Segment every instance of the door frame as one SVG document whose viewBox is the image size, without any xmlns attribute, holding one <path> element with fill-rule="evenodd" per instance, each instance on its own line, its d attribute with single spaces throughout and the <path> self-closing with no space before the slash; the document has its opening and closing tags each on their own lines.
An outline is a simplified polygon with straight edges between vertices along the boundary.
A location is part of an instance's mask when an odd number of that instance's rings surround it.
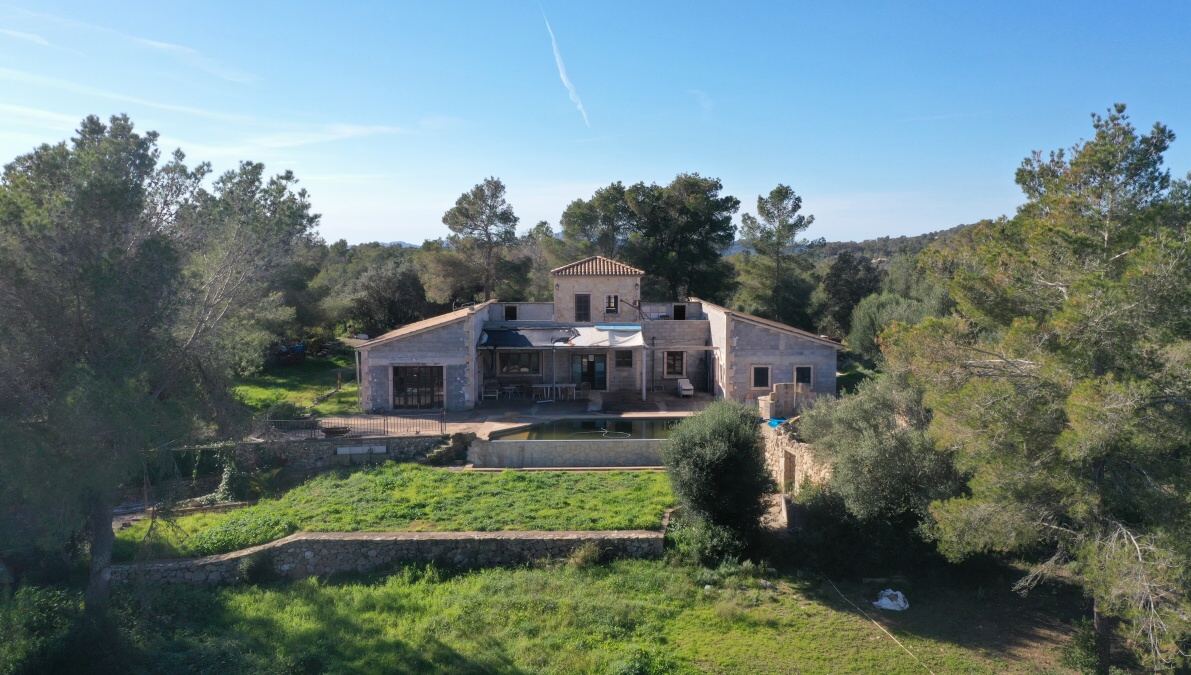
<svg viewBox="0 0 1191 675">
<path fill-rule="evenodd" d="M 388 392 L 390 405 L 389 409 L 394 411 L 403 410 L 432 410 L 439 409 L 446 410 L 449 396 L 446 385 L 446 364 L 424 363 L 390 363 L 388 369 Z M 400 408 L 396 406 L 396 396 L 394 388 L 395 367 L 418 367 L 427 368 L 431 367 L 439 369 L 443 392 L 442 405 L 438 407 L 432 405 L 427 408 Z"/>
</svg>

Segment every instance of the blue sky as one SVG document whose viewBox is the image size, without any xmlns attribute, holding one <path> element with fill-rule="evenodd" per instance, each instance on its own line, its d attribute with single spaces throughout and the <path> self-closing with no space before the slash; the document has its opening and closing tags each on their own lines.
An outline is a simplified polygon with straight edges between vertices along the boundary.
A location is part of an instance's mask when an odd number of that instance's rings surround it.
<svg viewBox="0 0 1191 675">
<path fill-rule="evenodd" d="M 555 225 L 566 203 L 614 180 L 666 182 L 682 170 L 714 176 L 751 211 L 757 195 L 780 181 L 793 186 L 817 221 L 811 234 L 837 240 L 920 233 L 1012 212 L 1021 199 L 1012 172 L 1029 151 L 1067 146 L 1090 133 L 1089 114 L 1124 100 L 1140 128 L 1159 121 L 1191 135 L 1191 3 L 872 3 L 537 2 L 313 3 L 287 2 L 57 2 L 5 4 L 0 0 L 0 157 L 4 162 L 42 142 L 65 139 L 83 115 L 128 112 L 140 128 L 160 131 L 164 145 L 225 170 L 244 158 L 265 162 L 270 170 L 294 169 L 321 214 L 326 239 L 423 241 L 446 233 L 440 217 L 460 193 L 489 174 L 503 178 L 523 229 L 544 218 Z M 1191 139 L 1177 142 L 1167 157 L 1177 176 L 1191 170 Z M 574 94 L 564 86 L 547 27 L 547 17 Z"/>
</svg>

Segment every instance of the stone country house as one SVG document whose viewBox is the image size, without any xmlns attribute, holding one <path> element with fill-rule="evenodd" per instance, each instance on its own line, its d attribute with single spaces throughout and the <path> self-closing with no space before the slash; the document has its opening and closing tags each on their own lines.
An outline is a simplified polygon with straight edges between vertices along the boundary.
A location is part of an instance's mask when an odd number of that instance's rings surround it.
<svg viewBox="0 0 1191 675">
<path fill-rule="evenodd" d="M 655 392 L 687 396 L 695 391 L 749 403 L 770 393 L 777 383 L 799 383 L 815 394 L 836 394 L 837 342 L 787 325 L 738 312 L 695 298 L 671 302 L 641 302 L 640 293 L 644 271 L 599 255 L 553 269 L 554 302 L 510 302 L 488 301 L 400 327 L 356 347 L 362 409 L 375 412 L 423 409 L 467 410 L 489 399 L 516 398 L 548 400 L 599 395 L 646 400 Z"/>
</svg>

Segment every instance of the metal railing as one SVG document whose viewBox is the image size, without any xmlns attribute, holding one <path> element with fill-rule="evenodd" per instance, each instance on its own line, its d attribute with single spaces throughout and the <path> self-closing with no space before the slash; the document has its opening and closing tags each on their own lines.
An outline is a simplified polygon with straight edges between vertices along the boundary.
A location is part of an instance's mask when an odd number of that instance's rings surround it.
<svg viewBox="0 0 1191 675">
<path fill-rule="evenodd" d="M 402 436 L 441 435 L 445 434 L 445 414 L 442 410 L 437 412 L 394 415 L 366 415 L 314 417 L 299 419 L 263 419 L 258 422 L 256 435 L 268 440 L 295 440 L 336 438 L 398 437 Z"/>
</svg>

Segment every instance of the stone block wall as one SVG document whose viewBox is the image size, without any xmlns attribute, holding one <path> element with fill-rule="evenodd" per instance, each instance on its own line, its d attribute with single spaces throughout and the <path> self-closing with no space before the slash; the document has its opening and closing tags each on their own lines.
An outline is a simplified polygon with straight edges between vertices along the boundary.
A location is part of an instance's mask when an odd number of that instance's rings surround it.
<svg viewBox="0 0 1191 675">
<path fill-rule="evenodd" d="M 480 468 L 612 467 L 647 467 L 662 466 L 664 439 L 633 439 L 556 441 L 548 440 L 498 440 L 492 441 L 476 439 L 468 450 L 468 462 Z"/>
<path fill-rule="evenodd" d="M 573 276 L 552 276 L 554 284 L 553 320 L 559 322 L 575 322 L 575 294 L 590 294 L 591 323 L 613 323 L 636 322 L 638 318 L 638 312 L 633 308 L 639 304 L 641 276 Z M 620 306 L 618 314 L 608 314 L 604 312 L 606 295 L 619 295 Z"/>
<path fill-rule="evenodd" d="M 795 440 L 789 432 L 788 425 L 784 424 L 776 428 L 766 425 L 762 426 L 766 466 L 771 477 L 783 493 L 794 494 L 807 485 L 825 483 L 830 476 L 830 466 L 817 460 L 812 453 L 809 445 Z"/>
<path fill-rule="evenodd" d="M 111 582 L 116 585 L 139 581 L 152 584 L 175 583 L 198 585 L 214 585 L 234 583 L 240 580 L 240 570 L 246 559 L 259 555 L 278 575 L 292 579 L 341 573 L 358 573 L 381 570 L 405 563 L 434 563 L 446 566 L 467 568 L 523 564 L 536 560 L 565 558 L 582 545 L 593 544 L 609 557 L 656 558 L 662 555 L 664 534 L 660 531 L 626 530 L 595 532 L 486 532 L 298 533 L 270 543 L 227 554 L 197 558 L 117 565 L 110 567 Z"/>
<path fill-rule="evenodd" d="M 304 470 L 317 470 L 334 466 L 388 460 L 404 461 L 420 458 L 445 441 L 446 437 L 438 435 L 425 436 L 353 439 L 318 439 L 245 443 L 237 447 L 237 452 L 247 463 L 265 454 L 284 459 L 287 465 Z M 362 446 L 383 446 L 385 451 L 381 453 L 372 452 L 341 454 L 339 448 L 354 448 Z"/>
<path fill-rule="evenodd" d="M 648 381 L 651 390 L 657 385 L 671 394 L 677 391 L 677 378 L 669 378 L 664 376 L 665 351 L 683 351 L 685 356 L 686 377 L 697 391 L 708 391 L 708 356 L 711 352 L 709 322 L 705 320 L 689 320 L 683 321 L 660 320 L 643 322 L 643 338 L 649 348 Z"/>
</svg>

